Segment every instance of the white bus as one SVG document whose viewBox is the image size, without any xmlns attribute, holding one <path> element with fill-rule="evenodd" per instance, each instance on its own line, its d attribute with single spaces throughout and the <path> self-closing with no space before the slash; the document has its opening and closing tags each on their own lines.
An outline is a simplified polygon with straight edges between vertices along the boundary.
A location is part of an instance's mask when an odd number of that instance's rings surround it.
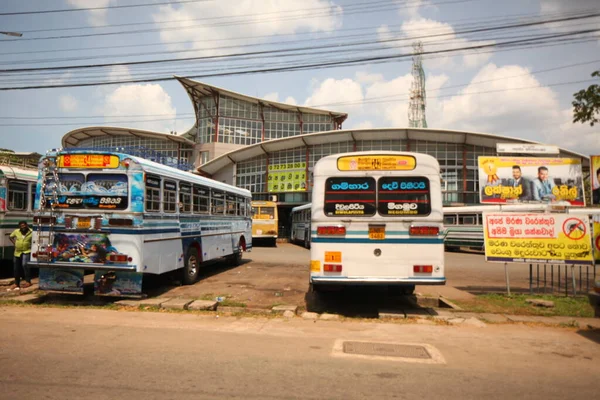
<svg viewBox="0 0 600 400">
<path fill-rule="evenodd" d="M 291 242 L 303 244 L 306 249 L 310 248 L 311 230 L 311 204 L 309 203 L 301 206 L 295 207 L 291 210 L 291 233 L 290 238 Z"/>
<path fill-rule="evenodd" d="M 310 292 L 315 294 L 330 285 L 385 285 L 406 294 L 414 292 L 415 285 L 444 285 L 446 281 L 444 272 L 443 215 L 439 164 L 433 157 L 423 154 L 403 152 L 372 151 L 332 155 L 320 159 L 314 167 L 314 184 L 312 198 L 312 227 L 310 273 Z"/>
<path fill-rule="evenodd" d="M 14 246 L 9 240 L 9 236 L 18 226 L 18 221 L 26 221 L 30 226 L 33 219 L 34 200 L 36 188 L 37 176 L 37 169 L 29 168 L 22 166 L 18 167 L 5 162 L 5 164 L 0 165 L 0 258 L 3 264 L 12 265 Z"/>
<path fill-rule="evenodd" d="M 250 251 L 252 247 L 251 218 L 251 192 L 127 154 L 69 149 L 49 154 L 42 160 L 39 173 L 36 203 L 39 210 L 34 218 L 34 235 L 32 251 L 32 263 L 40 268 L 40 286 L 42 290 L 76 293 L 83 293 L 83 274 L 88 271 L 94 271 L 95 293 L 99 295 L 140 296 L 143 274 L 161 274 L 181 269 L 183 284 L 191 284 L 197 281 L 202 263 L 224 257 L 234 264 L 240 264 L 243 251 Z"/>
</svg>

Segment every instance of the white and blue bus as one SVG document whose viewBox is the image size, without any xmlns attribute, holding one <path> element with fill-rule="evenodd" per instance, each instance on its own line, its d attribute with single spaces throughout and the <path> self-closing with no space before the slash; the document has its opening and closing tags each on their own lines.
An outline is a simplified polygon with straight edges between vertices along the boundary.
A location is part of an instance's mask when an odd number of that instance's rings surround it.
<svg viewBox="0 0 600 400">
<path fill-rule="evenodd" d="M 302 244 L 306 249 L 310 248 L 311 232 L 311 203 L 310 203 L 295 207 L 291 210 L 291 227 L 290 242 Z"/>
<path fill-rule="evenodd" d="M 9 241 L 9 236 L 18 226 L 18 222 L 25 221 L 31 225 L 33 218 L 34 202 L 37 180 L 37 170 L 33 168 L 28 168 L 24 166 L 18 166 L 7 162 L 0 165 L 0 259 L 4 265 L 9 265 L 12 271 L 12 262 L 14 249 L 14 245 Z"/>
<path fill-rule="evenodd" d="M 183 284 L 192 284 L 198 280 L 202 263 L 226 257 L 233 264 L 240 264 L 243 252 L 252 249 L 251 194 L 248 190 L 242 189 L 127 154 L 70 149 L 47 154 L 40 163 L 36 201 L 37 212 L 34 218 L 34 234 L 31 263 L 40 268 L 40 286 L 41 290 L 75 293 L 83 293 L 83 277 L 86 272 L 94 271 L 95 293 L 99 295 L 135 296 L 141 295 L 142 278 L 144 274 L 162 274 L 181 269 Z"/>
<path fill-rule="evenodd" d="M 416 285 L 445 285 L 444 268 L 443 217 L 439 165 L 436 159 L 428 155 L 404 152 L 371 151 L 332 155 L 320 159 L 313 168 L 314 182 L 311 211 L 310 292 L 315 293 L 334 285 L 384 285 L 405 294 L 412 293 Z"/>
</svg>

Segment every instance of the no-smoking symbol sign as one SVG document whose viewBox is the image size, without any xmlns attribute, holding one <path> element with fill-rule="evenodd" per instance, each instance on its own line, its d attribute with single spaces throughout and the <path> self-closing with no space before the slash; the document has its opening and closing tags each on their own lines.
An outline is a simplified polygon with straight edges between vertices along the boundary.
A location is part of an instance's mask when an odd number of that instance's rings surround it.
<svg viewBox="0 0 600 400">
<path fill-rule="evenodd" d="M 586 235 L 587 229 L 585 222 L 583 220 L 576 218 L 567 218 L 563 223 L 562 229 L 564 234 L 571 240 L 578 240 L 582 238 Z"/>
</svg>

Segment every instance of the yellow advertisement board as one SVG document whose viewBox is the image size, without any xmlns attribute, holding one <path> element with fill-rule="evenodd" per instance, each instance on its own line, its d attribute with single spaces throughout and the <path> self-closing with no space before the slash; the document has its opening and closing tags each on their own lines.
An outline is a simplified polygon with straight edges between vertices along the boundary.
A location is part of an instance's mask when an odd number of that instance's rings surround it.
<svg viewBox="0 0 600 400">
<path fill-rule="evenodd" d="M 376 155 L 371 155 L 367 156 L 347 156 L 339 157 L 337 161 L 338 170 L 343 171 L 358 171 L 381 170 L 411 170 L 415 169 L 416 163 L 416 159 L 411 156 Z"/>
<path fill-rule="evenodd" d="M 485 204 L 520 203 L 545 203 L 560 204 L 572 206 L 585 206 L 582 171 L 580 159 L 568 158 L 534 157 L 507 157 L 482 156 L 478 157 L 480 193 L 480 202 Z"/>
<path fill-rule="evenodd" d="M 268 192 L 291 192 L 306 191 L 306 162 L 299 162 L 295 163 L 273 164 L 268 166 Z"/>
<path fill-rule="evenodd" d="M 592 205 L 600 205 L 600 155 L 590 156 L 591 164 L 591 174 L 592 200 Z"/>
<path fill-rule="evenodd" d="M 593 264 L 592 247 L 592 237 L 588 216 L 576 216 L 567 214 L 533 213 L 483 213 L 483 222 L 486 260 L 493 262 L 545 263 L 558 264 Z"/>
<path fill-rule="evenodd" d="M 117 168 L 119 165 L 119 157 L 115 155 L 93 154 L 68 154 L 58 156 L 58 167 L 67 168 Z"/>
<path fill-rule="evenodd" d="M 591 218 L 593 218 L 593 243 L 594 257 L 595 263 L 596 265 L 600 265 L 600 215 L 595 215 Z"/>
</svg>

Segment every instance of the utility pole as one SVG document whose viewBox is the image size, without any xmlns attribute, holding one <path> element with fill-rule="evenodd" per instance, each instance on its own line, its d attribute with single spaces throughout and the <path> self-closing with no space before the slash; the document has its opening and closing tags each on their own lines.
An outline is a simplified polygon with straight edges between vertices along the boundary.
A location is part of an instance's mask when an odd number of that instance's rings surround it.
<svg viewBox="0 0 600 400">
<path fill-rule="evenodd" d="M 426 100 L 425 77 L 424 71 L 422 65 L 422 59 L 423 47 L 421 42 L 414 42 L 413 47 L 414 53 L 413 57 L 412 72 L 413 79 L 409 93 L 410 101 L 408 111 L 408 115 L 409 127 L 423 128 L 427 128 L 426 115 Z"/>
</svg>

